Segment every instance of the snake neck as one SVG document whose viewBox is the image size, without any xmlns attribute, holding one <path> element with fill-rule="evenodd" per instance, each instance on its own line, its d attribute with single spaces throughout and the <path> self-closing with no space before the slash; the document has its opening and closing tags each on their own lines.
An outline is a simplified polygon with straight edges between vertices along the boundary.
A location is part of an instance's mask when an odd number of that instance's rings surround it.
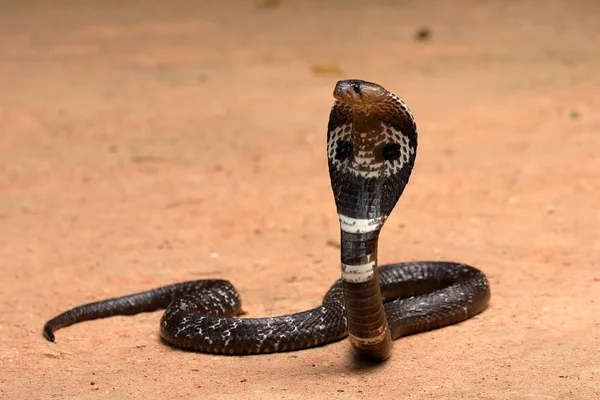
<svg viewBox="0 0 600 400">
<path fill-rule="evenodd" d="M 384 309 L 377 270 L 378 266 L 377 257 L 378 240 L 381 225 L 377 223 L 377 219 L 354 220 L 355 225 L 349 225 L 349 218 L 340 214 L 341 232 L 341 264 L 344 300 L 348 324 L 349 338 L 356 354 L 360 357 L 383 361 L 391 355 L 392 345 L 392 340 Z M 368 231 L 368 226 L 374 229 Z M 358 226 L 364 226 L 360 230 Z"/>
</svg>

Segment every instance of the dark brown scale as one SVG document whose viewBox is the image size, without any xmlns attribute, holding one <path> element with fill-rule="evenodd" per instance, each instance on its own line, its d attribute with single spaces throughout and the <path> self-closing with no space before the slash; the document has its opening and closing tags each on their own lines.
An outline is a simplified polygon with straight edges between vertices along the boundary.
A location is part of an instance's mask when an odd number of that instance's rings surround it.
<svg viewBox="0 0 600 400">
<path fill-rule="evenodd" d="M 337 142 L 337 150 L 335 154 L 333 155 L 337 160 L 342 161 L 348 158 L 353 152 L 353 146 L 351 142 L 340 139 L 338 139 Z"/>
<path fill-rule="evenodd" d="M 382 154 L 384 159 L 389 162 L 393 162 L 398 160 L 400 158 L 401 154 L 400 149 L 400 145 L 396 143 L 386 143 L 386 144 L 382 146 L 381 151 Z M 408 162 L 408 157 L 404 160 Z"/>
<path fill-rule="evenodd" d="M 361 357 L 384 361 L 391 353 L 392 339 L 460 322 L 477 314 L 486 308 L 490 297 L 488 281 L 481 270 L 462 264 L 445 262 L 413 262 L 377 267 L 378 240 L 381 227 L 404 191 L 414 164 L 417 145 L 417 131 L 412 115 L 401 101 L 378 85 L 358 80 L 339 81 L 334 92 L 336 100 L 330 114 L 327 138 L 330 179 L 338 214 L 350 218 L 367 219 L 380 218 L 381 225 L 372 232 L 341 232 L 341 264 L 355 266 L 375 262 L 373 276 L 363 282 L 336 281 L 326 294 L 321 306 L 304 312 L 269 318 L 236 318 L 241 312 L 241 301 L 238 293 L 229 282 L 221 280 L 204 280 L 179 283 L 139 293 L 92 303 L 76 307 L 53 318 L 44 325 L 43 335 L 53 342 L 55 330 L 80 322 L 117 315 L 129 315 L 166 308 L 160 324 L 160 336 L 170 344 L 185 349 L 220 354 L 256 354 L 303 349 L 341 339 L 350 333 L 352 346 Z M 373 159 L 356 168 L 357 151 L 366 151 Z"/>
<path fill-rule="evenodd" d="M 351 342 L 354 346 L 356 354 L 360 357 L 378 360 L 384 360 L 388 358 L 392 349 L 391 342 L 392 339 L 385 312 L 378 274 L 372 280 L 362 283 L 353 283 L 343 282 L 344 300 L 346 311 L 346 316 L 348 323 L 348 331 L 354 336 L 364 339 L 377 341 L 371 344 L 355 344 L 351 336 Z M 383 340 L 376 340 L 383 335 L 387 338 Z"/>
</svg>

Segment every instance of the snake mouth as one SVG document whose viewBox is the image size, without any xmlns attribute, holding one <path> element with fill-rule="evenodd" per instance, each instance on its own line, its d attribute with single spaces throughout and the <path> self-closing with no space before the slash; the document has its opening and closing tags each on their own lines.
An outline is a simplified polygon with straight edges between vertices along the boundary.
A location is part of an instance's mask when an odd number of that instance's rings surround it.
<svg viewBox="0 0 600 400">
<path fill-rule="evenodd" d="M 338 81 L 334 89 L 333 95 L 338 101 L 350 104 L 355 107 L 365 106 L 380 101 L 384 100 L 388 97 L 389 92 L 379 85 L 371 82 L 354 79 L 346 80 Z"/>
</svg>

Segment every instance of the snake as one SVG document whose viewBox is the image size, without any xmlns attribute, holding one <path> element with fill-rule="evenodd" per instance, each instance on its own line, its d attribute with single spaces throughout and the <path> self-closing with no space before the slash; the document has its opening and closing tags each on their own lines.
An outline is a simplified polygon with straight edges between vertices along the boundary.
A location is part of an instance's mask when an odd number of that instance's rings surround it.
<svg viewBox="0 0 600 400">
<path fill-rule="evenodd" d="M 340 225 L 340 256 L 341 276 L 326 293 L 320 306 L 313 309 L 280 316 L 255 318 L 243 318 L 241 296 L 229 281 L 221 279 L 205 279 L 177 283 L 137 293 L 81 305 L 64 312 L 46 322 L 43 328 L 43 337 L 54 343 L 56 330 L 80 322 L 117 315 L 128 315 L 165 309 L 160 321 L 160 336 L 166 344 L 185 350 L 227 355 L 249 355 L 299 350 L 322 345 L 348 337 L 353 351 L 359 358 L 382 362 L 392 355 L 393 341 L 401 337 L 458 323 L 477 315 L 487 308 L 491 294 L 488 279 L 482 270 L 466 264 L 447 261 L 411 261 L 378 266 L 378 243 L 381 230 L 407 185 L 415 162 L 417 147 L 417 127 L 413 114 L 403 100 L 376 83 L 355 79 L 337 81 L 333 92 L 334 102 L 330 112 L 327 130 L 327 155 L 329 175 Z"/>
</svg>

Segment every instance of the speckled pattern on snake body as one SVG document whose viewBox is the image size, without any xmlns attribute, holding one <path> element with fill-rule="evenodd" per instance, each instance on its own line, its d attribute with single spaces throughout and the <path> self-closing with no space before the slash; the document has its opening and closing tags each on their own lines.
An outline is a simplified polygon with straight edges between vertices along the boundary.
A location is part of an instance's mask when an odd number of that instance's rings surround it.
<svg viewBox="0 0 600 400">
<path fill-rule="evenodd" d="M 360 357 L 381 361 L 391 357 L 393 340 L 401 336 L 438 328 L 468 319 L 486 309 L 491 296 L 487 278 L 479 269 L 460 263 L 433 261 L 408 262 L 381 266 L 377 263 L 378 241 L 382 227 L 407 185 L 415 161 L 417 149 L 417 128 L 412 113 L 403 101 L 377 84 L 359 80 L 346 80 L 337 82 L 334 91 L 335 100 L 330 115 L 327 136 L 327 154 L 330 179 L 340 223 L 341 247 L 341 279 L 335 282 L 324 297 L 322 304 L 314 309 L 283 316 L 260 318 L 237 318 L 241 313 L 241 298 L 229 281 L 212 279 L 178 283 L 143 292 L 78 306 L 55 317 L 45 324 L 43 334 L 50 342 L 55 340 L 54 332 L 58 329 L 79 322 L 116 315 L 129 315 L 167 308 L 160 322 L 161 337 L 171 345 L 185 349 L 218 354 L 257 354 L 304 349 L 349 337 L 354 350 Z"/>
</svg>

